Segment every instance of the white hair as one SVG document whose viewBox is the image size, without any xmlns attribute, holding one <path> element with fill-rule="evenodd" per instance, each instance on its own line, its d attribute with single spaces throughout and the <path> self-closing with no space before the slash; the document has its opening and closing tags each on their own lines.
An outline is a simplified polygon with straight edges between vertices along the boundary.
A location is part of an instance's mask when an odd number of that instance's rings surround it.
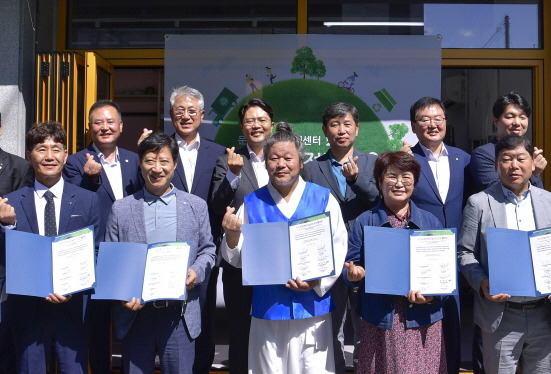
<svg viewBox="0 0 551 374">
<path fill-rule="evenodd" d="M 194 98 L 197 99 L 201 110 L 204 109 L 204 99 L 202 94 L 197 90 L 193 88 L 186 86 L 180 86 L 182 87 L 174 88 L 172 91 L 170 97 L 170 101 L 171 107 L 173 107 L 177 96 L 189 96 Z"/>
</svg>

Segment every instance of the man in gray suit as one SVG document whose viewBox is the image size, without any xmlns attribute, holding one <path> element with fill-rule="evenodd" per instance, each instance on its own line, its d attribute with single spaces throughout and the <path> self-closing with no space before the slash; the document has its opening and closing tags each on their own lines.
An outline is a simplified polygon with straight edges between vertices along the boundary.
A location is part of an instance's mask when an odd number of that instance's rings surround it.
<svg viewBox="0 0 551 374">
<path fill-rule="evenodd" d="M 138 152 L 145 188 L 125 198 L 114 203 L 106 228 L 106 241 L 149 243 L 172 241 L 188 241 L 192 243 L 190 256 L 191 264 L 186 274 L 182 269 L 182 276 L 187 276 L 188 297 L 186 301 L 159 300 L 142 304 L 140 298 L 134 298 L 129 302 L 116 303 L 114 314 L 114 326 L 117 337 L 121 339 L 123 368 L 126 374 L 154 372 L 155 356 L 159 354 L 162 372 L 192 373 L 195 349 L 195 339 L 201 331 L 201 309 L 199 301 L 199 285 L 208 280 L 215 258 L 215 247 L 212 241 L 207 205 L 203 199 L 177 189 L 171 183 L 178 160 L 178 146 L 175 139 L 163 133 L 154 133 L 140 143 Z"/>
<path fill-rule="evenodd" d="M 524 373 L 551 373 L 551 305 L 547 297 L 511 296 L 507 294 L 490 295 L 490 289 L 486 227 L 495 227 L 527 231 L 544 228 L 551 226 L 551 193 L 531 185 L 530 180 L 535 167 L 533 156 L 534 149 L 527 137 L 516 135 L 507 135 L 498 142 L 495 149 L 496 169 L 500 183 L 495 183 L 483 191 L 470 197 L 464 210 L 462 223 L 458 241 L 458 253 L 460 269 L 469 283 L 475 291 L 475 322 L 482 330 L 483 353 L 484 369 L 487 374 L 500 373 L 515 374 L 519 362 Z"/>
<path fill-rule="evenodd" d="M 263 149 L 265 140 L 272 133 L 274 112 L 271 106 L 262 100 L 256 98 L 250 100 L 240 108 L 238 112 L 241 130 L 247 141 L 246 146 L 235 151 L 233 147 L 226 150 L 228 154 L 220 156 L 217 160 L 212 182 L 211 208 L 221 222 L 228 206 L 238 209 L 243 203 L 244 196 L 266 185 L 269 179 L 264 158 Z M 237 268 L 222 259 L 220 265 L 223 269 L 222 275 L 224 296 L 228 317 L 231 322 L 229 326 L 229 373 L 234 374 L 247 374 L 249 332 L 251 320 L 250 314 L 252 297 L 252 287 L 242 286 L 242 268 Z"/>
<path fill-rule="evenodd" d="M 304 179 L 328 188 L 339 203 L 345 224 L 349 233 L 357 216 L 374 206 L 379 194 L 373 174 L 374 164 L 377 156 L 364 153 L 357 150 L 354 146 L 354 141 L 359 131 L 359 112 L 353 105 L 342 102 L 335 102 L 326 108 L 322 116 L 322 129 L 330 145 L 330 149 L 323 155 L 311 162 L 305 164 Z M 332 288 L 332 296 L 335 306 L 332 317 L 336 373 L 345 373 L 344 338 L 343 330 L 346 317 L 346 311 L 349 298 L 352 306 L 351 314 L 355 345 L 354 356 L 354 363 L 358 362 L 356 347 L 360 337 L 360 318 L 356 312 L 357 289 L 349 288 L 341 278 L 335 282 Z"/>
</svg>

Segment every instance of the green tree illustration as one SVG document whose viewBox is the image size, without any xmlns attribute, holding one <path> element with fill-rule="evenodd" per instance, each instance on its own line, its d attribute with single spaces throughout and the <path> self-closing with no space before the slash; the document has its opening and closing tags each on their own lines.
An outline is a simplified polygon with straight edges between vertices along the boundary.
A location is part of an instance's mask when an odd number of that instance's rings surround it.
<svg viewBox="0 0 551 374">
<path fill-rule="evenodd" d="M 296 54 L 293 60 L 291 69 L 291 73 L 297 73 L 302 74 L 304 80 L 306 75 L 311 75 L 312 69 L 312 65 L 315 63 L 316 59 L 311 48 L 307 46 L 305 46 L 296 50 Z"/>
<path fill-rule="evenodd" d="M 402 139 L 408 132 L 408 127 L 403 122 L 398 124 L 394 124 L 389 126 L 390 130 L 390 136 L 388 140 L 388 146 L 389 150 L 394 151 L 398 151 L 401 147 L 403 142 Z"/>
<path fill-rule="evenodd" d="M 322 60 L 315 60 L 311 65 L 311 70 L 312 71 L 307 74 L 311 76 L 318 79 L 318 80 L 326 75 L 326 68 Z"/>
</svg>

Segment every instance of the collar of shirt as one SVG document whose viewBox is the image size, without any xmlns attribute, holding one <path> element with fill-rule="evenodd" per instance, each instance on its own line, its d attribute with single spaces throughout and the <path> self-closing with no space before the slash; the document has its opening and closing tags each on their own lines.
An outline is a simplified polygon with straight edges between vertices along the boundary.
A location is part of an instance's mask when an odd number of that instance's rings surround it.
<svg viewBox="0 0 551 374">
<path fill-rule="evenodd" d="M 329 156 L 332 164 L 334 167 L 339 166 L 337 167 L 342 167 L 342 164 L 337 161 L 336 160 L 333 156 L 331 152 L 329 152 Z"/>
<path fill-rule="evenodd" d="M 342 197 L 346 197 L 346 193 L 347 185 L 346 178 L 342 173 L 342 168 L 343 164 L 340 163 L 333 157 L 331 152 L 329 152 L 330 159 L 333 173 L 337 181 Z"/>
<path fill-rule="evenodd" d="M 517 197 L 514 192 L 513 192 L 507 188 L 505 186 L 501 185 L 505 198 L 510 202 L 516 205 L 524 201 L 528 196 L 528 195 L 531 191 L 531 185 L 532 184 L 528 183 L 528 189 L 521 194 L 521 198 L 519 200 Z"/>
<path fill-rule="evenodd" d="M 432 151 L 420 143 L 419 144 L 425 155 L 429 161 L 435 161 L 437 162 L 438 160 Z M 448 152 L 446 147 L 444 143 L 442 143 L 442 147 L 441 151 L 440 156 L 448 156 Z"/>
<path fill-rule="evenodd" d="M 59 181 L 50 188 L 49 188 L 42 184 L 37 180 L 35 179 L 34 187 L 36 192 L 40 199 L 41 198 L 42 198 L 46 191 L 50 190 L 53 194 L 55 198 L 60 199 L 61 199 L 63 192 L 64 184 L 64 180 L 62 177 Z"/>
<path fill-rule="evenodd" d="M 187 151 L 194 150 L 192 149 L 196 149 L 198 150 L 200 146 L 200 137 L 198 132 L 196 135 L 196 137 L 192 143 L 188 145 L 185 140 L 183 140 L 176 132 L 175 137 L 175 138 L 180 149 Z"/>
<path fill-rule="evenodd" d="M 152 194 L 145 188 L 144 189 L 144 201 L 149 205 L 151 205 L 156 202 L 159 201 L 163 202 L 166 206 L 173 199 L 175 198 L 175 190 L 173 185 L 171 183 L 171 190 L 167 193 L 166 194 L 161 196 L 157 196 Z"/>
<path fill-rule="evenodd" d="M 290 198 L 288 202 L 284 199 L 271 183 L 268 183 L 267 186 L 271 196 L 279 209 L 284 215 L 288 218 L 292 217 L 296 210 L 301 200 L 306 184 L 304 180 L 299 176 L 298 183 Z"/>
<path fill-rule="evenodd" d="M 249 153 L 250 158 L 252 162 L 265 162 L 264 155 L 259 158 L 256 154 L 250 147 L 248 144 L 246 146 Z"/>
<path fill-rule="evenodd" d="M 97 153 L 99 159 L 101 164 L 104 165 L 115 165 L 119 163 L 120 159 L 118 149 L 118 147 L 116 147 L 116 153 L 114 162 L 111 164 L 106 160 L 104 155 L 94 143 L 92 143 L 92 146 Z"/>
</svg>

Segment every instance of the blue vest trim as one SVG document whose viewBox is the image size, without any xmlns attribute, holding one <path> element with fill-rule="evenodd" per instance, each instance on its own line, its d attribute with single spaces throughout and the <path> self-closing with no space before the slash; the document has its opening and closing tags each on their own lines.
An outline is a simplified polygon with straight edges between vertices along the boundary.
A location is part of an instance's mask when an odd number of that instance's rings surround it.
<svg viewBox="0 0 551 374">
<path fill-rule="evenodd" d="M 320 298 L 315 291 L 299 292 L 291 290 L 282 285 L 253 286 L 252 316 L 259 319 L 278 320 L 301 319 L 327 314 L 334 309 L 329 292 Z M 276 205 L 266 186 L 255 191 L 244 198 L 248 214 L 249 224 L 271 222 L 279 222 L 299 219 L 325 212 L 331 191 L 323 187 L 306 181 L 306 186 L 300 202 L 293 216 L 289 220 L 285 217 Z"/>
</svg>

